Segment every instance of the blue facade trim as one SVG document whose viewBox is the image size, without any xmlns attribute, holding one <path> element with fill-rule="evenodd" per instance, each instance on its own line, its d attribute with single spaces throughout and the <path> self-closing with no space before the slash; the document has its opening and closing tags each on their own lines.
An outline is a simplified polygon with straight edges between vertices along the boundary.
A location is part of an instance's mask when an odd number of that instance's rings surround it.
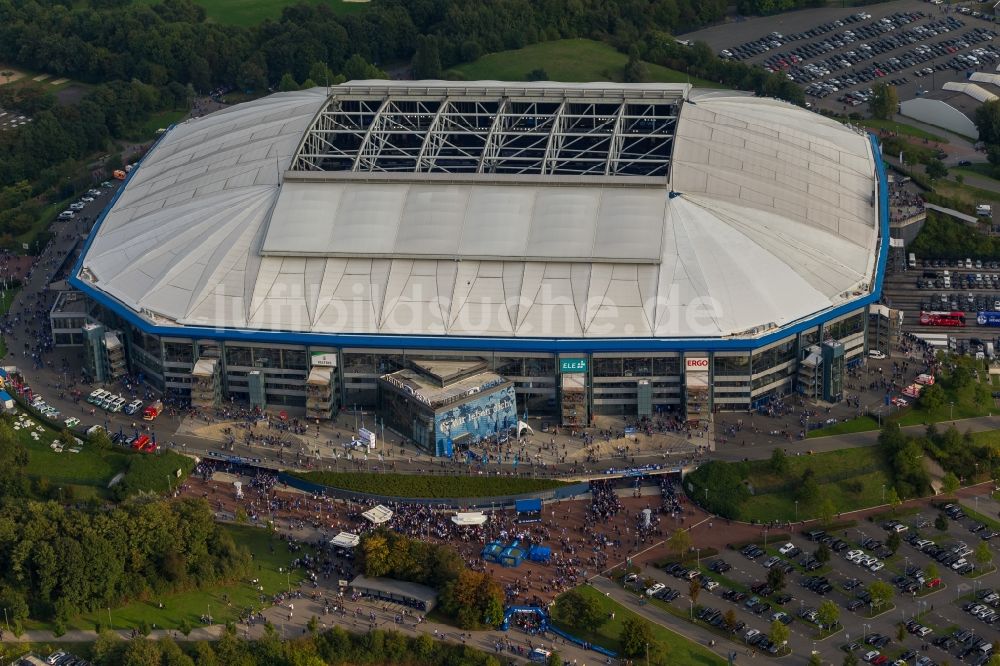
<svg viewBox="0 0 1000 666">
<path fill-rule="evenodd" d="M 128 175 L 124 183 L 99 217 L 68 280 L 70 284 L 147 334 L 165 337 L 218 340 L 222 341 L 341 347 L 418 349 L 426 350 L 568 353 L 617 352 L 722 351 L 752 351 L 769 345 L 875 303 L 880 299 L 889 247 L 888 191 L 885 168 L 877 138 L 869 132 L 869 138 L 876 166 L 878 219 L 880 234 L 874 286 L 869 294 L 829 310 L 811 316 L 753 340 L 713 338 L 619 338 L 597 339 L 461 337 L 376 334 L 360 335 L 196 327 L 160 326 L 150 323 L 128 307 L 78 277 L 85 257 L 104 219 L 141 165 L 142 159 Z"/>
</svg>

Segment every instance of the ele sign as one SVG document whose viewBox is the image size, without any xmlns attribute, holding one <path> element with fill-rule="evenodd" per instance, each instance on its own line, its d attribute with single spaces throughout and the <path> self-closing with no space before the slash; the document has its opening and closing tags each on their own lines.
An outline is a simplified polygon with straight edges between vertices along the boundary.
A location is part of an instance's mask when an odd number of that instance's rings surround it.
<svg viewBox="0 0 1000 666">
<path fill-rule="evenodd" d="M 696 372 L 708 372 L 709 366 L 709 359 L 706 357 L 701 357 L 697 358 L 685 358 L 685 371 L 689 373 Z"/>
<path fill-rule="evenodd" d="M 583 373 L 587 372 L 587 358 L 577 358 L 575 359 L 560 359 L 560 373 Z"/>
</svg>

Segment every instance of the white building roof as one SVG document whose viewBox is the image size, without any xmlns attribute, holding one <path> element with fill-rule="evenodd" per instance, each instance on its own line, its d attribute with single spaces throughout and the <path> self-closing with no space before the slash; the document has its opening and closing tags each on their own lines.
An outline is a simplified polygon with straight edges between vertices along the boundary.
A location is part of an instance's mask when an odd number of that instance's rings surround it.
<svg viewBox="0 0 1000 666">
<path fill-rule="evenodd" d="M 963 93 L 980 102 L 988 102 L 998 99 L 997 95 L 974 83 L 967 83 L 950 81 L 943 84 L 943 89 L 945 90 Z"/>
<path fill-rule="evenodd" d="M 784 102 L 728 91 L 696 91 L 685 85 L 378 81 L 278 94 L 178 125 L 147 156 L 105 218 L 84 258 L 80 278 L 158 324 L 328 333 L 526 337 L 751 337 L 866 294 L 873 282 L 878 239 L 875 156 L 866 137 L 841 124 Z"/>
<path fill-rule="evenodd" d="M 360 514 L 366 519 L 374 525 L 380 525 L 390 521 L 394 514 L 392 510 L 382 505 L 378 505 Z"/>
</svg>

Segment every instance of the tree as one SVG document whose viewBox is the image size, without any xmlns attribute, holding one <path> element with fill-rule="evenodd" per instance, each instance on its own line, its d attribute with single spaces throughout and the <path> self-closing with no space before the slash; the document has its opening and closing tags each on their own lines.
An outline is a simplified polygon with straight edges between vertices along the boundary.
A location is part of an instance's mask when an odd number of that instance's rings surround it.
<svg viewBox="0 0 1000 666">
<path fill-rule="evenodd" d="M 555 604 L 556 613 L 564 622 L 575 629 L 589 628 L 597 630 L 608 618 L 604 613 L 598 600 L 591 596 L 586 596 L 574 589 L 557 598 Z"/>
<path fill-rule="evenodd" d="M 736 613 L 734 609 L 730 608 L 725 612 L 724 616 L 724 620 L 727 626 L 731 628 L 735 626 L 738 621 Z"/>
<path fill-rule="evenodd" d="M 366 576 L 375 577 L 386 576 L 389 572 L 389 546 L 385 535 L 381 533 L 374 533 L 363 539 L 361 545 L 363 568 Z"/>
<path fill-rule="evenodd" d="M 817 621 L 827 629 L 835 627 L 839 623 L 840 611 L 839 606 L 834 602 L 830 600 L 824 600 L 817 609 Z"/>
<path fill-rule="evenodd" d="M 942 478 L 942 489 L 945 494 L 953 494 L 960 486 L 960 482 L 956 475 L 953 472 L 947 471 Z"/>
<path fill-rule="evenodd" d="M 981 568 L 985 568 L 989 566 L 993 559 L 993 553 L 986 541 L 981 541 L 977 546 L 975 550 L 974 557 L 976 562 Z"/>
<path fill-rule="evenodd" d="M 943 387 L 937 384 L 926 387 L 921 393 L 918 402 L 919 406 L 924 410 L 930 412 L 936 411 L 945 405 L 946 397 Z"/>
<path fill-rule="evenodd" d="M 285 72 L 282 76 L 279 83 L 278 89 L 282 92 L 295 91 L 300 89 L 299 85 L 291 73 Z"/>
<path fill-rule="evenodd" d="M 988 145 L 993 145 L 1000 144 L 1000 100 L 993 100 L 979 105 L 974 113 L 973 120 L 979 132 L 979 139 Z"/>
<path fill-rule="evenodd" d="M 668 551 L 675 554 L 679 558 L 689 551 L 691 547 L 691 538 L 689 532 L 681 528 L 677 528 L 670 536 L 667 543 Z"/>
<path fill-rule="evenodd" d="M 987 661 L 987 666 L 1000 666 L 1000 653 L 994 653 L 990 658 L 988 662 Z"/>
<path fill-rule="evenodd" d="M 873 606 L 878 607 L 890 602 L 894 595 L 894 587 L 885 581 L 878 580 L 868 585 L 867 590 L 871 597 Z"/>
<path fill-rule="evenodd" d="M 347 60 L 343 66 L 342 71 L 347 80 L 355 80 L 385 78 L 385 73 L 373 65 L 369 64 L 361 54 L 354 54 Z"/>
<path fill-rule="evenodd" d="M 157 643 L 150 641 L 143 637 L 141 637 L 130 640 L 125 650 L 122 661 L 122 666 L 160 666 L 161 658 L 161 651 L 160 647 Z"/>
<path fill-rule="evenodd" d="M 700 581 L 696 578 L 690 581 L 688 593 L 691 600 L 692 604 L 697 604 L 697 600 L 700 594 L 701 589 L 702 589 Z"/>
<path fill-rule="evenodd" d="M 625 82 L 635 83 L 644 81 L 646 74 L 646 67 L 640 58 L 640 54 L 637 46 L 633 43 L 629 50 L 629 57 L 624 69 L 624 78 Z"/>
<path fill-rule="evenodd" d="M 858 666 L 858 660 L 853 652 L 848 652 L 842 661 L 842 666 Z"/>
<path fill-rule="evenodd" d="M 767 577 L 767 585 L 776 591 L 780 591 L 785 587 L 786 581 L 786 575 L 783 569 L 777 566 L 774 566 L 768 570 Z"/>
<path fill-rule="evenodd" d="M 818 652 L 813 652 L 810 656 L 806 666 L 823 666 L 823 662 L 821 657 Z"/>
<path fill-rule="evenodd" d="M 836 507 L 830 496 L 825 496 L 821 501 L 819 505 L 818 510 L 821 522 L 826 528 L 833 524 L 834 517 L 836 516 Z"/>
<path fill-rule="evenodd" d="M 871 113 L 876 119 L 889 120 L 897 113 L 899 104 L 898 94 L 894 86 L 889 85 L 885 83 L 876 83 L 872 88 L 872 97 L 869 104 Z"/>
<path fill-rule="evenodd" d="M 647 650 L 655 655 L 660 646 L 655 642 L 650 624 L 637 616 L 632 615 L 624 620 L 619 640 L 622 652 L 625 657 L 632 658 L 644 656 Z"/>
<path fill-rule="evenodd" d="M 897 552 L 901 544 L 901 538 L 899 532 L 892 531 L 887 538 L 886 544 L 887 548 L 893 552 L 893 553 Z"/>
<path fill-rule="evenodd" d="M 526 76 L 526 81 L 546 81 L 550 79 L 546 70 L 542 68 L 537 68 L 530 71 Z"/>
<path fill-rule="evenodd" d="M 563 660 L 561 656 L 558 652 L 554 650 L 550 652 L 547 662 L 547 666 L 563 666 Z"/>
<path fill-rule="evenodd" d="M 931 180 L 935 180 L 946 177 L 948 174 L 948 169 L 942 161 L 936 158 L 931 158 L 925 165 L 925 170 L 926 174 Z"/>
<path fill-rule="evenodd" d="M 776 474 L 783 476 L 788 472 L 789 466 L 788 460 L 784 450 L 780 447 L 776 447 L 772 452 L 769 463 L 771 471 Z"/>
<path fill-rule="evenodd" d="M 786 644 L 790 635 L 790 631 L 788 627 L 779 620 L 773 620 L 770 626 L 769 637 L 771 641 L 780 647 Z"/>
<path fill-rule="evenodd" d="M 934 524 L 936 529 L 940 531 L 947 531 L 948 527 L 948 519 L 943 513 L 939 513 L 935 520 Z"/>
<path fill-rule="evenodd" d="M 933 579 L 938 577 L 939 573 L 938 567 L 935 562 L 929 562 L 924 569 L 925 574 L 927 579 Z"/>
<path fill-rule="evenodd" d="M 816 560 L 824 564 L 830 561 L 831 553 L 829 547 L 825 544 L 821 543 L 814 552 L 814 556 Z"/>
<path fill-rule="evenodd" d="M 414 79 L 441 79 L 442 68 L 437 39 L 432 36 L 423 35 L 418 38 L 417 48 L 411 63 Z"/>
</svg>

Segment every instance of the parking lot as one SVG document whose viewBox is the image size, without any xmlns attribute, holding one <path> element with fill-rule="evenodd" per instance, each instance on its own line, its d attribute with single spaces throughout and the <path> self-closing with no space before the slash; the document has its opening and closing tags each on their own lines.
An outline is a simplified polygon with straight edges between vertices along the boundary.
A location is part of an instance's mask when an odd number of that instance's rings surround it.
<svg viewBox="0 0 1000 666">
<path fill-rule="evenodd" d="M 747 650 L 773 654 L 779 651 L 767 639 L 773 621 L 779 620 L 790 628 L 789 645 L 798 656 L 817 649 L 827 660 L 839 664 L 845 651 L 854 652 L 860 662 L 891 663 L 905 656 L 907 663 L 940 664 L 960 658 L 967 664 L 984 664 L 994 649 L 982 649 L 999 630 L 1000 591 L 994 595 L 995 573 L 975 580 L 974 552 L 978 544 L 986 541 L 995 552 L 1000 536 L 988 527 L 959 514 L 948 520 L 944 532 L 933 525 L 940 511 L 926 506 L 920 513 L 875 523 L 864 521 L 855 528 L 807 535 L 792 531 L 792 537 L 698 559 L 643 572 L 657 582 L 648 590 L 640 577 L 627 587 L 651 591 L 646 597 L 680 608 Z M 820 639 L 821 605 L 830 600 L 838 607 L 841 628 L 826 638 Z M 876 581 L 885 581 L 895 590 L 892 606 L 877 606 L 867 589 Z M 703 581 L 696 608 L 689 599 L 689 589 L 691 579 Z M 776 590 L 768 581 L 773 569 L 784 570 L 784 586 Z M 830 560 L 825 564 L 815 557 L 818 549 L 825 549 Z M 898 639 L 899 624 L 908 622 L 902 642 Z M 895 553 L 889 548 L 893 532 L 898 540 Z M 979 506 L 979 500 L 962 500 L 967 507 Z M 981 511 L 988 511 L 985 498 Z M 954 636 L 963 629 L 968 635 Z"/>
<path fill-rule="evenodd" d="M 965 81 L 967 72 L 979 70 L 992 72 L 1000 59 L 1000 46 L 991 42 L 999 34 L 992 19 L 990 6 L 973 3 L 966 7 L 952 7 L 914 0 L 896 2 L 862 8 L 806 10 L 767 19 L 753 19 L 695 32 L 688 38 L 705 40 L 723 58 L 760 65 L 771 71 L 784 73 L 790 79 L 802 85 L 810 103 L 843 112 L 868 102 L 873 84 L 882 81 L 896 86 L 901 101 L 941 88 L 946 81 Z"/>
<path fill-rule="evenodd" d="M 918 257 L 914 266 L 907 270 L 888 273 L 884 285 L 884 299 L 892 307 L 904 310 L 904 328 L 918 335 L 942 335 L 955 338 L 953 350 L 959 353 L 987 352 L 987 343 L 991 344 L 994 351 L 1000 351 L 1000 327 L 1000 314 L 992 326 L 993 320 L 979 321 L 978 314 L 982 312 L 1000 312 L 1000 262 L 970 258 L 960 260 L 922 259 Z M 957 326 L 955 321 L 941 322 L 931 325 L 925 316 L 923 324 L 920 312 L 962 313 L 963 317 Z"/>
</svg>

